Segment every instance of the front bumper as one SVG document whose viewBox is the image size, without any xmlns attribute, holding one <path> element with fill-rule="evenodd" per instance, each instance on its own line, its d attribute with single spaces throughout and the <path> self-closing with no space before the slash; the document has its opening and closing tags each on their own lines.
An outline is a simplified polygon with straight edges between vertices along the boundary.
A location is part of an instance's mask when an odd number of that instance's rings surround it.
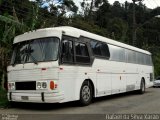
<svg viewBox="0 0 160 120">
<path fill-rule="evenodd" d="M 8 92 L 7 97 L 8 95 L 8 99 L 9 101 L 22 102 L 26 102 L 41 103 L 62 103 L 60 102 L 64 99 L 64 95 L 60 93 L 48 92 L 31 93 L 27 92 L 28 93 L 24 92 Z"/>
</svg>

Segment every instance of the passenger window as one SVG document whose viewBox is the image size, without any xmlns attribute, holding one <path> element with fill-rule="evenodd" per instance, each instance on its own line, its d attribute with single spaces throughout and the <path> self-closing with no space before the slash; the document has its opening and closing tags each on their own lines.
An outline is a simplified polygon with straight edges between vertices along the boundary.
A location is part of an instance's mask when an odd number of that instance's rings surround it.
<svg viewBox="0 0 160 120">
<path fill-rule="evenodd" d="M 62 62 L 67 62 L 71 63 L 74 62 L 74 53 L 73 50 L 74 52 L 73 47 L 73 42 L 69 40 L 63 40 L 62 45 Z"/>
<path fill-rule="evenodd" d="M 90 59 L 88 51 L 86 44 L 77 42 L 75 44 L 76 58 L 76 62 L 79 63 L 86 63 L 86 64 L 90 63 Z"/>
<path fill-rule="evenodd" d="M 135 52 L 131 50 L 126 50 L 128 58 L 128 60 L 127 58 L 128 63 L 137 63 L 136 56 L 136 52 Z"/>
<path fill-rule="evenodd" d="M 105 57 L 109 59 L 110 55 L 109 49 L 107 44 L 102 42 L 94 41 L 96 40 L 91 40 L 90 44 L 94 55 L 96 56 Z"/>
<path fill-rule="evenodd" d="M 153 65 L 152 58 L 153 57 L 149 56 L 149 65 Z"/>
<path fill-rule="evenodd" d="M 147 65 L 147 55 L 145 54 L 143 54 L 143 64 L 146 65 Z"/>
<path fill-rule="evenodd" d="M 137 52 L 136 54 L 137 58 L 136 56 L 137 60 L 137 63 L 140 64 L 141 64 L 141 62 L 140 53 Z"/>
<path fill-rule="evenodd" d="M 125 62 L 125 49 L 117 46 L 111 45 L 109 45 L 110 52 L 111 56 L 110 55 L 110 60 L 122 62 Z"/>
</svg>

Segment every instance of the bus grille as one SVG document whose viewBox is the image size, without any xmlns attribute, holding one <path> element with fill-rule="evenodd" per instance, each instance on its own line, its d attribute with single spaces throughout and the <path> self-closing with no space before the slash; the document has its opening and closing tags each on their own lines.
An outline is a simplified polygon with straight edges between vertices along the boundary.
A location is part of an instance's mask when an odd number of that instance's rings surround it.
<svg viewBox="0 0 160 120">
<path fill-rule="evenodd" d="M 16 90 L 36 90 L 36 81 L 30 81 L 26 82 L 16 82 L 15 84 Z"/>
</svg>

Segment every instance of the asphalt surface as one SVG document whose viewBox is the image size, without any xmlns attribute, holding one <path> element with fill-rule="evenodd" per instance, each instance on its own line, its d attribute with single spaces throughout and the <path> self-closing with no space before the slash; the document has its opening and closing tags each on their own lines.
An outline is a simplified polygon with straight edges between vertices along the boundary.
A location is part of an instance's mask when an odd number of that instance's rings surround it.
<svg viewBox="0 0 160 120">
<path fill-rule="evenodd" d="M 41 104 L 25 103 L 21 103 L 13 104 L 10 108 L 4 109 L 0 109 L 0 113 L 1 115 L 0 119 L 5 120 L 7 119 L 4 119 L 8 117 L 12 118 L 13 117 L 18 119 L 19 120 L 23 119 L 24 120 L 32 119 L 37 120 L 46 119 L 44 120 L 51 119 L 64 120 L 81 119 L 79 120 L 85 119 L 89 120 L 90 119 L 94 120 L 101 119 L 109 119 L 108 115 L 106 118 L 106 115 L 115 114 L 119 115 L 123 114 L 130 115 L 137 114 L 160 114 L 160 88 L 147 88 L 145 94 L 141 95 L 136 92 L 132 92 L 114 95 L 98 98 L 96 98 L 92 104 L 88 106 L 83 107 L 79 107 L 78 102 L 73 102 L 58 104 Z M 118 117 L 114 119 L 119 119 L 123 117 L 121 116 L 116 116 Z M 136 117 L 134 118 L 140 119 L 141 116 L 138 116 L 138 118 Z M 159 119 L 160 119 L 160 115 L 159 115 Z M 126 118 L 127 120 L 127 116 L 125 116 Z M 131 115 L 130 118 L 131 120 Z"/>
</svg>

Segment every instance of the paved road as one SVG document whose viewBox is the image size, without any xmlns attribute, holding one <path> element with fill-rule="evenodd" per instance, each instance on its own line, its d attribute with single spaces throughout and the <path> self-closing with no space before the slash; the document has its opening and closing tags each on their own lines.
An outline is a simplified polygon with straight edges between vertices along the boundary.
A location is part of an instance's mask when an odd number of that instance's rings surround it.
<svg viewBox="0 0 160 120">
<path fill-rule="evenodd" d="M 92 119 L 97 119 L 98 114 L 101 114 L 101 117 L 106 117 L 103 115 L 110 114 L 114 114 L 112 113 L 119 114 L 141 114 L 139 113 L 148 114 L 152 114 L 152 113 L 156 114 L 160 113 L 160 88 L 148 88 L 145 94 L 141 95 L 140 95 L 135 92 L 128 93 L 115 95 L 103 97 L 95 99 L 93 103 L 90 105 L 85 107 L 81 107 L 77 105 L 77 102 L 73 102 L 60 104 L 22 104 L 20 103 L 15 106 L 11 108 L 5 109 L 0 109 L 0 113 L 3 114 L 7 114 L 5 113 L 12 114 L 26 114 L 26 119 L 29 117 L 34 117 L 32 116 L 28 116 L 28 114 L 32 114 L 39 116 L 38 120 L 39 119 L 41 118 L 46 119 L 45 117 L 49 118 L 53 117 L 53 113 L 54 115 L 56 114 L 59 120 L 70 116 L 71 117 L 76 114 L 77 115 L 76 117 L 82 120 L 83 114 L 92 114 Z M 85 115 L 85 119 L 86 118 L 88 117 Z M 43 115 L 45 114 L 50 114 L 48 115 Z M 70 115 L 67 114 L 72 114 Z"/>
</svg>

